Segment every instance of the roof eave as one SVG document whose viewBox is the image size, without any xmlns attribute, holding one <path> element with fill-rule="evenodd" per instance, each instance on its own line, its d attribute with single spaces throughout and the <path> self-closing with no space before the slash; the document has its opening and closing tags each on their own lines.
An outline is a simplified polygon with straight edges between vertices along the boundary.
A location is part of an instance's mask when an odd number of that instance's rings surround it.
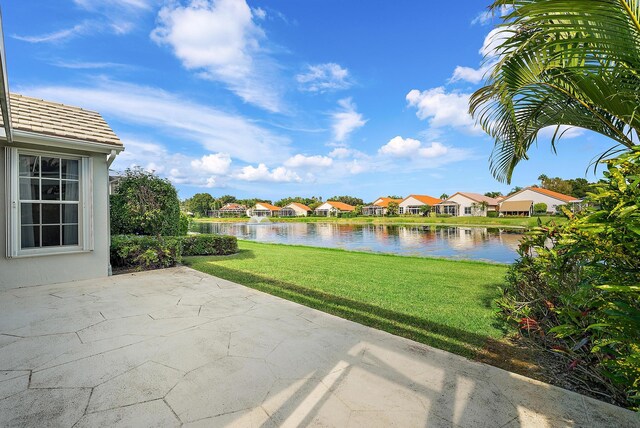
<svg viewBox="0 0 640 428">
<path fill-rule="evenodd" d="M 4 41 L 4 36 L 2 24 L 2 14 L 0 9 L 0 106 L 5 134 L 6 139 L 9 143 L 13 143 L 13 132 L 11 120 L 11 115 L 9 97 L 9 91 L 7 70 L 6 61 L 6 53 Z"/>
<path fill-rule="evenodd" d="M 45 145 L 48 147 L 67 148 L 76 150 L 80 150 L 104 153 L 110 153 L 114 151 L 118 154 L 124 150 L 124 146 L 106 143 L 95 142 L 68 138 L 48 135 L 18 130 L 13 130 L 14 142 L 19 142 L 28 144 Z M 4 130 L 0 130 L 0 137 L 6 137 Z"/>
</svg>

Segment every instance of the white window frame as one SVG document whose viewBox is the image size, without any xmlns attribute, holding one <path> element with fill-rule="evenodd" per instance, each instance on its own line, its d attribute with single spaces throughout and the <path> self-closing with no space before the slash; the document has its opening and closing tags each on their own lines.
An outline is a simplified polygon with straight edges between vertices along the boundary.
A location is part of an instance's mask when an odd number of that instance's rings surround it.
<svg viewBox="0 0 640 428">
<path fill-rule="evenodd" d="M 93 160 L 90 156 L 72 155 L 64 153 L 45 151 L 24 149 L 12 147 L 5 147 L 5 173 L 6 193 L 8 197 L 7 240 L 7 249 L 6 254 L 8 258 L 15 258 L 44 256 L 60 254 L 85 253 L 94 250 L 93 215 Z M 19 190 L 19 155 L 26 155 L 52 157 L 58 157 L 66 159 L 75 159 L 80 160 L 78 230 L 78 246 L 57 246 L 25 249 L 21 249 L 21 224 Z"/>
</svg>

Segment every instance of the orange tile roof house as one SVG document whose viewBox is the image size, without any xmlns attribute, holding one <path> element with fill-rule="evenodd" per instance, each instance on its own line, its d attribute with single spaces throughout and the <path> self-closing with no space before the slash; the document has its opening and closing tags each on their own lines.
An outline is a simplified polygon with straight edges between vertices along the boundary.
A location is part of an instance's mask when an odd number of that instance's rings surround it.
<svg viewBox="0 0 640 428">
<path fill-rule="evenodd" d="M 499 203 L 495 198 L 491 198 L 481 194 L 468 192 L 458 192 L 436 205 L 436 212 L 440 214 L 445 214 L 453 216 L 487 216 L 488 212 L 498 210 Z"/>
<path fill-rule="evenodd" d="M 340 213 L 348 212 L 352 212 L 356 209 L 354 206 L 344 203 L 336 201 L 327 201 L 315 209 L 316 215 L 328 216 L 337 215 Z"/>
<path fill-rule="evenodd" d="M 550 190 L 537 187 L 528 187 L 508 196 L 501 202 L 502 206 L 506 203 L 522 201 L 530 201 L 532 205 L 543 203 L 547 205 L 547 214 L 555 214 L 560 208 L 561 206 L 566 205 L 572 206 L 579 205 L 582 201 L 581 199 Z M 500 211 L 505 211 L 509 204 L 506 204 L 505 209 Z"/>
<path fill-rule="evenodd" d="M 109 167 L 118 153 L 124 149 L 123 144 L 99 113 L 81 108 L 9 93 L 4 46 L 0 37 L 0 105 L 1 109 L 0 134 L 0 164 L 4 165 L 0 174 L 0 291 L 13 288 L 94 278 L 107 276 L 110 270 L 109 259 L 110 232 L 108 195 L 109 191 Z"/>
<path fill-rule="evenodd" d="M 380 197 L 370 205 L 363 207 L 362 211 L 362 215 L 369 216 L 381 216 L 387 214 L 388 210 L 389 203 L 394 202 L 398 205 L 403 199 L 397 199 L 386 197 Z"/>
<path fill-rule="evenodd" d="M 399 203 L 399 214 L 412 215 L 417 215 L 421 214 L 422 207 L 427 205 L 431 207 L 434 207 L 443 200 L 427 195 L 417 195 L 413 194 L 408 196 Z"/>
<path fill-rule="evenodd" d="M 278 215 L 281 208 L 265 202 L 258 202 L 250 211 L 250 216 L 264 217 L 268 217 Z"/>
<path fill-rule="evenodd" d="M 284 206 L 278 214 L 282 217 L 287 217 L 306 216 L 312 211 L 311 208 L 301 203 L 294 202 Z"/>
</svg>

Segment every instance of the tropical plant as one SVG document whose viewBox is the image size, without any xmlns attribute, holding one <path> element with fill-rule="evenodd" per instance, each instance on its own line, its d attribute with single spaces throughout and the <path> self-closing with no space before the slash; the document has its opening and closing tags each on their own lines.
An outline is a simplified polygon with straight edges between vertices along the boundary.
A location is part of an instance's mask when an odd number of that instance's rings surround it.
<svg viewBox="0 0 640 428">
<path fill-rule="evenodd" d="M 640 0 L 496 0 L 491 7 L 494 11 L 509 9 L 492 42 L 495 47 L 485 60 L 493 65 L 485 86 L 474 93 L 470 101 L 470 113 L 495 142 L 490 164 L 493 175 L 500 181 L 510 182 L 514 168 L 521 160 L 526 159 L 529 148 L 536 142 L 540 130 L 549 127 L 556 128 L 551 141 L 553 149 L 568 127 L 580 127 L 608 136 L 618 144 L 601 156 L 627 150 L 637 143 L 640 126 L 640 73 Z"/>
<path fill-rule="evenodd" d="M 570 219 L 566 225 L 541 227 L 524 238 L 519 249 L 520 257 L 510 269 L 503 296 L 498 302 L 504 313 L 528 336 L 565 359 L 567 369 L 571 375 L 566 379 L 588 388 L 584 392 L 595 391 L 599 397 L 608 396 L 620 404 L 640 409 L 640 269 L 640 146 L 635 146 L 630 153 L 608 162 L 604 181 L 596 185 L 589 199 L 590 204 L 584 213 L 574 215 L 565 208 L 565 213 Z"/>
<path fill-rule="evenodd" d="M 441 200 L 445 200 L 449 198 L 449 195 L 445 193 L 444 193 L 440 195 L 440 198 Z"/>
<path fill-rule="evenodd" d="M 541 214 L 543 214 L 547 212 L 547 211 L 548 206 L 546 205 L 548 204 L 540 202 L 542 203 L 535 203 L 533 207 L 534 213 Z"/>
<path fill-rule="evenodd" d="M 420 212 L 422 216 L 427 216 L 431 213 L 432 209 L 432 206 L 427 204 L 420 206 L 419 211 Z"/>
<path fill-rule="evenodd" d="M 344 196 L 334 196 L 330 198 L 326 199 L 329 201 L 333 201 L 345 203 L 353 206 L 360 205 L 364 205 L 364 201 L 363 200 L 359 198 L 346 195 Z"/>
<path fill-rule="evenodd" d="M 397 202 L 393 201 L 390 201 L 387 206 L 387 210 L 386 214 L 389 216 L 394 216 L 398 214 L 399 210 L 399 205 Z"/>
</svg>

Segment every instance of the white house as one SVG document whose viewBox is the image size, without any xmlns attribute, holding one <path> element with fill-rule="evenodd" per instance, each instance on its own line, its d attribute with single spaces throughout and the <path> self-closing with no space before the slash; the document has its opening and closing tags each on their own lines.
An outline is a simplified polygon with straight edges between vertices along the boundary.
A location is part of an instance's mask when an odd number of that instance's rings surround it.
<svg viewBox="0 0 640 428">
<path fill-rule="evenodd" d="M 0 261 L 0 289 L 63 282 L 107 276 L 109 272 L 109 254 L 110 236 L 108 194 L 109 190 L 109 166 L 123 147 L 122 143 L 99 114 L 79 108 L 8 93 L 5 73 L 0 94 L 2 110 L 2 130 L 0 134 L 0 164 L 4 165 L 0 178 L 0 241 L 2 245 Z"/>
<path fill-rule="evenodd" d="M 387 214 L 389 203 L 394 202 L 398 204 L 403 200 L 386 197 L 380 197 L 370 205 L 362 208 L 362 215 L 369 216 L 382 216 Z"/>
<path fill-rule="evenodd" d="M 319 206 L 314 211 L 316 215 L 327 216 L 335 216 L 339 214 L 339 213 L 352 212 L 356 209 L 354 206 L 345 203 L 334 201 L 327 201 Z"/>
<path fill-rule="evenodd" d="M 428 205 L 433 207 L 443 201 L 442 200 L 426 195 L 409 195 L 399 203 L 399 213 L 407 215 L 417 215 L 421 214 L 421 207 Z"/>
<path fill-rule="evenodd" d="M 436 212 L 440 214 L 446 214 L 454 216 L 486 216 L 489 211 L 497 211 L 499 205 L 497 200 L 480 194 L 467 192 L 458 192 L 436 205 Z"/>
<path fill-rule="evenodd" d="M 251 216 L 264 217 L 268 217 L 277 216 L 282 208 L 270 204 L 265 202 L 259 202 L 252 208 L 248 211 L 248 215 Z"/>
<path fill-rule="evenodd" d="M 279 214 L 282 217 L 290 217 L 307 216 L 312 210 L 307 206 L 303 204 L 294 202 L 289 204 L 282 208 Z"/>
<path fill-rule="evenodd" d="M 505 203 L 520 201 L 531 201 L 533 205 L 540 203 L 543 203 L 547 205 L 547 213 L 551 214 L 555 214 L 560 206 L 565 205 L 571 205 L 580 204 L 582 200 L 569 195 L 567 195 L 546 189 L 534 187 L 528 187 L 508 196 L 502 201 L 503 207 Z"/>
</svg>

